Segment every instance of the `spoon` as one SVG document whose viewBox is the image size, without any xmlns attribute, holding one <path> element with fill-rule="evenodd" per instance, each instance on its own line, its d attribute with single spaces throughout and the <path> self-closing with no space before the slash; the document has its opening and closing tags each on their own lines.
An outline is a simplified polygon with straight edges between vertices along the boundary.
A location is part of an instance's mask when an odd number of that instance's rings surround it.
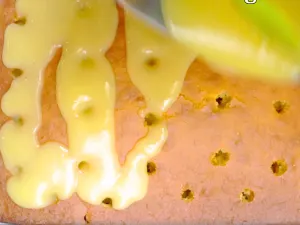
<svg viewBox="0 0 300 225">
<path fill-rule="evenodd" d="M 119 4 L 125 8 L 127 10 L 131 12 L 147 23 L 151 25 L 155 29 L 159 30 L 160 32 L 167 33 L 167 28 L 166 28 L 163 16 L 161 4 L 161 0 L 118 0 Z"/>
</svg>

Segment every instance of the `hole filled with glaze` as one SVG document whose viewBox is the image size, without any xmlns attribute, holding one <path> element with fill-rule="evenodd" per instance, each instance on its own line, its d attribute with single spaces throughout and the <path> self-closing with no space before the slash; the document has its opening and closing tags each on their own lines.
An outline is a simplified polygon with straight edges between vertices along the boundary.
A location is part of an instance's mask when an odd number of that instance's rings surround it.
<svg viewBox="0 0 300 225">
<path fill-rule="evenodd" d="M 160 122 L 160 118 L 154 114 L 153 113 L 149 113 L 145 116 L 144 121 L 145 126 L 151 126 L 155 125 Z"/>
<path fill-rule="evenodd" d="M 145 62 L 145 65 L 147 69 L 156 69 L 159 65 L 159 59 L 158 59 L 154 57 L 152 57 L 148 58 Z"/>
<path fill-rule="evenodd" d="M 81 65 L 82 68 L 86 69 L 93 68 L 95 66 L 95 62 L 92 58 L 88 57 L 84 57 L 81 61 L 80 65 Z"/>
<path fill-rule="evenodd" d="M 276 160 L 278 161 L 274 161 L 271 166 L 271 169 L 274 175 L 279 176 L 283 175 L 287 170 L 288 168 L 287 163 L 283 160 Z"/>
<path fill-rule="evenodd" d="M 232 100 L 232 97 L 225 93 L 221 93 L 223 94 L 218 95 L 216 99 L 215 99 L 217 103 L 218 107 L 219 108 L 221 109 L 229 107 Z"/>
<path fill-rule="evenodd" d="M 78 165 L 78 170 L 79 168 L 80 172 L 84 173 L 89 171 L 90 167 L 89 163 L 88 163 L 85 161 L 81 161 Z"/>
<path fill-rule="evenodd" d="M 19 69 L 15 68 L 17 69 L 12 69 L 11 74 L 14 78 L 20 77 L 23 73 L 23 70 Z"/>
<path fill-rule="evenodd" d="M 83 108 L 80 114 L 83 116 L 88 116 L 93 114 L 94 108 L 92 106 L 88 106 L 84 108 Z"/>
<path fill-rule="evenodd" d="M 84 215 L 84 220 L 86 224 L 90 224 L 91 222 L 91 213 L 87 212 L 85 216 Z"/>
<path fill-rule="evenodd" d="M 194 198 L 194 194 L 192 190 L 190 189 L 185 189 L 184 191 L 183 189 L 181 196 L 182 200 L 187 201 L 185 202 L 189 202 L 193 200 Z"/>
<path fill-rule="evenodd" d="M 153 162 L 148 162 L 147 165 L 147 171 L 148 175 L 152 175 L 156 173 L 157 168 L 155 163 Z"/>
<path fill-rule="evenodd" d="M 240 199 L 242 202 L 249 203 L 253 201 L 254 200 L 255 194 L 253 190 L 247 188 L 243 190 L 240 195 Z"/>
<path fill-rule="evenodd" d="M 24 124 L 24 119 L 22 117 L 16 116 L 17 117 L 13 117 L 13 121 L 14 121 L 16 125 L 21 126 L 25 125 Z"/>
<path fill-rule="evenodd" d="M 230 153 L 226 152 L 222 150 L 220 150 L 217 152 L 212 154 L 210 160 L 212 165 L 217 166 L 226 166 L 226 165 L 230 159 Z"/>
<path fill-rule="evenodd" d="M 27 21 L 26 17 L 19 17 L 21 18 L 16 18 L 14 21 L 15 24 L 22 26 L 26 24 L 27 22 Z"/>
<path fill-rule="evenodd" d="M 288 108 L 289 107 L 287 102 L 283 101 L 275 101 L 273 104 L 273 106 L 275 110 L 278 114 L 282 114 L 286 112 Z"/>
<path fill-rule="evenodd" d="M 107 207 L 112 207 L 112 205 L 113 203 L 111 198 L 105 198 L 102 202 L 103 205 Z"/>
<path fill-rule="evenodd" d="M 79 98 L 78 98 L 74 104 L 73 105 L 73 111 L 74 113 L 76 118 L 90 118 L 93 114 L 95 110 L 95 108 L 94 104 L 89 96 L 83 96 Z"/>
</svg>

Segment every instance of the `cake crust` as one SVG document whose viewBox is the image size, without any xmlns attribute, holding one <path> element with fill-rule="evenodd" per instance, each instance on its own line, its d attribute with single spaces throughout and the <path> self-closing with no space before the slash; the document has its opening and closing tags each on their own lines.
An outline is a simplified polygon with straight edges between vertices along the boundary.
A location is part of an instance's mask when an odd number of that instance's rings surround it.
<svg viewBox="0 0 300 225">
<path fill-rule="evenodd" d="M 169 132 L 169 138 L 161 153 L 153 159 L 157 170 L 151 177 L 147 196 L 124 211 L 117 211 L 99 206 L 94 206 L 84 203 L 75 195 L 70 199 L 40 210 L 22 209 L 12 202 L 6 193 L 6 182 L 10 175 L 5 169 L 2 160 L 0 160 L 0 221 L 23 224 L 148 224 L 300 224 L 299 182 L 300 150 L 300 120 L 298 114 L 300 107 L 300 88 L 296 86 L 278 86 L 216 74 L 209 69 L 202 61 L 198 60 L 191 65 L 186 77 L 182 93 L 167 115 Z M 117 97 L 115 116 L 116 122 L 116 146 L 121 162 L 137 140 L 145 134 L 146 130 L 137 112 L 145 105 L 143 97 L 130 80 L 126 69 L 125 32 L 123 11 L 119 7 L 119 27 L 114 43 L 106 55 L 115 73 Z M 41 144 L 51 141 L 56 141 L 68 146 L 67 127 L 56 103 L 55 80 L 55 70 L 61 53 L 58 52 L 46 69 L 42 99 L 43 122 L 37 134 Z M 2 52 L 5 27 L 12 21 L 14 14 L 14 0 L 4 0 L 4 19 L 1 23 L 0 32 L 0 49 Z M 9 70 L 0 61 L 0 98 L 9 89 L 12 80 Z M 213 165 L 210 158 L 220 150 L 229 153 L 228 161 L 222 166 Z M 272 164 L 277 160 L 285 160 L 288 170 L 281 176 L 276 176 Z M 249 189 L 255 193 L 251 202 L 242 202 L 240 198 L 244 189 Z M 10 119 L 0 110 L 0 124 L 2 125 Z M 287 102 L 282 111 L 277 107 L 281 102 Z"/>
</svg>

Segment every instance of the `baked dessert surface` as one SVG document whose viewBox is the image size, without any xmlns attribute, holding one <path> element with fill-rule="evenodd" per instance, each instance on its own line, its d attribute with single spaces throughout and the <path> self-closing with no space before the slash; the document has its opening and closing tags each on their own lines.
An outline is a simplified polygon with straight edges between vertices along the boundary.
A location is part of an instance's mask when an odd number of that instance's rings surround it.
<svg viewBox="0 0 300 225">
<path fill-rule="evenodd" d="M 55 205 L 39 210 L 22 209 L 12 202 L 6 192 L 6 181 L 10 175 L 6 171 L 1 160 L 0 187 L 0 210 L 1 221 L 22 224 L 83 224 L 89 222 L 93 224 L 221 224 L 282 224 L 299 223 L 299 184 L 298 180 L 299 170 L 300 130 L 298 114 L 300 103 L 298 99 L 300 92 L 299 87 L 282 87 L 215 74 L 207 68 L 203 62 L 197 61 L 189 68 L 181 95 L 168 113 L 169 139 L 163 150 L 153 161 L 156 166 L 156 172 L 151 176 L 147 196 L 124 211 L 117 211 L 99 206 L 92 206 L 80 201 L 76 195 L 66 201 L 60 201 Z M 137 112 L 145 104 L 142 96 L 129 79 L 126 69 L 126 59 L 123 10 L 119 9 L 120 22 L 117 36 L 113 45 L 106 55 L 112 65 L 116 78 L 117 91 L 116 114 L 116 147 L 121 161 L 139 138 L 145 134 L 146 130 Z M 42 102 L 43 124 L 38 132 L 39 142 L 57 141 L 68 146 L 66 135 L 67 129 L 56 103 L 55 90 L 55 71 L 59 58 L 59 52 L 46 69 Z M 10 86 L 11 80 L 10 71 L 1 64 L 0 83 L 0 94 L 4 94 Z M 12 21 L 14 10 L 12 0 L 5 0 L 5 21 L 1 26 L 1 49 L 5 26 Z M 281 176 L 274 175 L 272 171 L 277 172 L 273 163 L 277 160 L 285 160 L 288 170 Z M 230 154 L 221 161 L 225 166 L 216 166 L 220 161 L 211 161 L 211 155 L 220 151 Z M 1 112 L 0 117 L 1 125 L 10 119 Z M 243 192 L 249 202 L 241 202 L 240 195 Z M 249 188 L 253 192 L 243 191 Z M 285 101 L 287 105 L 278 104 Z"/>
</svg>

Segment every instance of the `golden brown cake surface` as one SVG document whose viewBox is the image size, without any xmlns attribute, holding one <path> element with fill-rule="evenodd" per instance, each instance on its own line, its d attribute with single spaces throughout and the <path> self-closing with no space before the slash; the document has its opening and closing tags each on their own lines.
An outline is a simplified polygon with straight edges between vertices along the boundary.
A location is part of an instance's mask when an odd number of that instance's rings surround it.
<svg viewBox="0 0 300 225">
<path fill-rule="evenodd" d="M 10 176 L 0 161 L 0 221 L 21 224 L 83 224 L 88 222 L 92 224 L 237 224 L 300 224 L 299 178 L 300 154 L 300 103 L 299 99 L 300 87 L 281 87 L 219 75 L 212 72 L 202 62 L 196 61 L 189 69 L 181 95 L 168 113 L 169 138 L 161 153 L 152 160 L 157 170 L 150 176 L 150 183 L 147 196 L 124 211 L 117 211 L 100 206 L 94 206 L 81 202 L 76 194 L 70 199 L 40 210 L 21 209 L 11 201 L 6 192 L 6 181 Z M 116 124 L 116 146 L 121 162 L 137 140 L 145 134 L 146 130 L 137 112 L 145 104 L 142 96 L 130 80 L 126 70 L 126 58 L 123 11 L 119 10 L 120 21 L 117 36 L 113 45 L 106 55 L 112 66 L 116 77 L 117 97 L 115 116 Z M 68 145 L 66 136 L 67 128 L 56 104 L 55 83 L 55 71 L 59 58 L 59 51 L 46 70 L 42 102 L 43 122 L 38 133 L 40 144 L 52 140 Z M 2 51 L 5 26 L 12 21 L 14 10 L 12 0 L 4 0 L 5 7 L 4 23 L 1 24 L 1 32 L 0 46 Z M 12 80 L 8 69 L 4 67 L 1 59 L 0 80 L 0 95 L 2 96 L 8 89 Z M 0 112 L 0 124 L 5 123 L 9 118 Z M 282 176 L 275 176 L 285 170 L 285 164 L 278 160 L 282 160 L 287 164 L 287 169 Z"/>
</svg>

